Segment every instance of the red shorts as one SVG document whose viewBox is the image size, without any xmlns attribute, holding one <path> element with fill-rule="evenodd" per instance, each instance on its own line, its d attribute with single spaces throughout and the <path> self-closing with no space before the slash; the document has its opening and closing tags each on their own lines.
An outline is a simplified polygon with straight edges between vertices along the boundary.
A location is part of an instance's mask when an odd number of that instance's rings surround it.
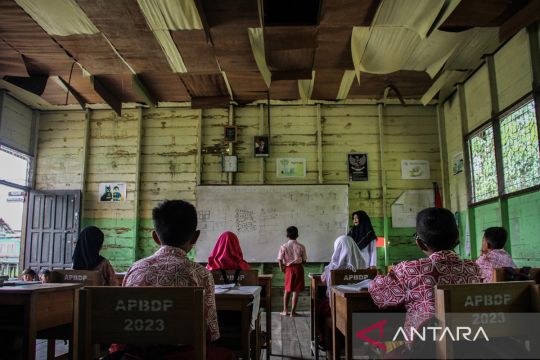
<svg viewBox="0 0 540 360">
<path fill-rule="evenodd" d="M 292 264 L 294 265 L 287 266 L 285 272 L 285 292 L 294 292 L 303 291 L 305 288 L 304 269 L 302 264 Z"/>
</svg>

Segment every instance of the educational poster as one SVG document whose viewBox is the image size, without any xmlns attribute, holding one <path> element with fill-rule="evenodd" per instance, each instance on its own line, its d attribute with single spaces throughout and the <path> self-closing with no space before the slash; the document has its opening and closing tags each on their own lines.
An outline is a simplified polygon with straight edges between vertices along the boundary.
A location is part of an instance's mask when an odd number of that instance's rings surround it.
<svg viewBox="0 0 540 360">
<path fill-rule="evenodd" d="M 391 206 L 392 220 L 392 227 L 397 228 L 402 228 L 409 227 L 414 228 L 416 225 L 416 217 L 417 213 L 426 208 L 434 206 L 434 193 L 432 189 L 427 189 L 423 190 L 405 190 Z"/>
<path fill-rule="evenodd" d="M 99 183 L 99 202 L 109 202 L 126 201 L 126 183 Z"/>
<path fill-rule="evenodd" d="M 425 160 L 401 160 L 401 179 L 430 179 L 430 172 L 429 161 Z"/>
<path fill-rule="evenodd" d="M 276 176 L 282 178 L 291 178 L 306 177 L 306 158 L 277 158 L 276 161 Z"/>
<path fill-rule="evenodd" d="M 350 153 L 348 156 L 348 167 L 349 181 L 368 181 L 368 171 L 367 154 L 354 153 Z"/>
<path fill-rule="evenodd" d="M 462 152 L 458 152 L 460 153 L 456 153 L 453 157 L 453 175 L 456 175 L 462 172 L 463 172 L 464 163 L 463 154 Z"/>
<path fill-rule="evenodd" d="M 269 148 L 268 137 L 266 136 L 255 136 L 254 141 L 254 151 L 255 157 L 268 157 L 269 155 Z"/>
</svg>

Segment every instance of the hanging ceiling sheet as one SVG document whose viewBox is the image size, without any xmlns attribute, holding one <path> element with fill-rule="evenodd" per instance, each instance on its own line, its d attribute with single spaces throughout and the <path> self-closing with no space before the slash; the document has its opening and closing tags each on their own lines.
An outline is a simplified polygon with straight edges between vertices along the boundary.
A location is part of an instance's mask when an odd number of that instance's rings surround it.
<svg viewBox="0 0 540 360">
<path fill-rule="evenodd" d="M 72 35 L 88 35 L 100 33 L 99 31 L 90 20 L 74 0 L 15 0 L 17 4 L 23 8 L 49 35 L 65 36 Z"/>
</svg>

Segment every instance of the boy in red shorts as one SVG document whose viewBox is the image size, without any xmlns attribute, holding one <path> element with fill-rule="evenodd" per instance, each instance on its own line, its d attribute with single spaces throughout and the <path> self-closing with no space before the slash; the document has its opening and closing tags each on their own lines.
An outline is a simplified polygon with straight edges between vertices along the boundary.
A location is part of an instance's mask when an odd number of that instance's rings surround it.
<svg viewBox="0 0 540 360">
<path fill-rule="evenodd" d="M 299 293 L 305 289 L 304 278 L 304 272 L 303 265 L 306 261 L 306 252 L 305 247 L 296 240 L 298 237 L 298 230 L 294 225 L 286 229 L 288 241 L 280 247 L 277 260 L 281 271 L 285 273 L 285 281 L 284 308 L 280 315 L 288 315 L 289 293 L 293 293 L 291 316 L 297 316 L 296 309 Z"/>
</svg>

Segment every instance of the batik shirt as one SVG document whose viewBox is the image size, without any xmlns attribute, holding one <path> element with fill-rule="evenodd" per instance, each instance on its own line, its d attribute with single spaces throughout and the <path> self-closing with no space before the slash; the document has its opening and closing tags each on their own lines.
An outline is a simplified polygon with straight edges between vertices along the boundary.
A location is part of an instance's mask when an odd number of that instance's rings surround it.
<svg viewBox="0 0 540 360">
<path fill-rule="evenodd" d="M 479 267 L 471 260 L 462 260 L 452 251 L 446 250 L 433 253 L 430 257 L 412 261 L 404 261 L 393 267 L 393 271 L 385 276 L 378 276 L 371 282 L 369 290 L 375 304 L 380 308 L 403 306 L 407 309 L 405 324 L 405 329 L 412 327 L 417 329 L 435 314 L 435 301 L 434 286 L 440 284 L 458 284 L 481 283 L 481 273 Z"/>
<path fill-rule="evenodd" d="M 123 281 L 123 286 L 199 286 L 204 287 L 205 293 L 205 302 L 207 325 L 211 341 L 217 340 L 220 337 L 218 323 L 214 291 L 214 281 L 210 272 L 204 267 L 188 259 L 185 251 L 179 248 L 170 246 L 162 246 L 158 251 L 151 256 L 138 261 L 131 266 L 126 275 Z"/>
<path fill-rule="evenodd" d="M 484 283 L 485 282 L 492 282 L 493 273 L 493 269 L 496 268 L 509 267 L 516 268 L 516 265 L 509 254 L 503 249 L 494 249 L 483 255 L 479 257 L 476 261 L 481 270 Z"/>
</svg>

